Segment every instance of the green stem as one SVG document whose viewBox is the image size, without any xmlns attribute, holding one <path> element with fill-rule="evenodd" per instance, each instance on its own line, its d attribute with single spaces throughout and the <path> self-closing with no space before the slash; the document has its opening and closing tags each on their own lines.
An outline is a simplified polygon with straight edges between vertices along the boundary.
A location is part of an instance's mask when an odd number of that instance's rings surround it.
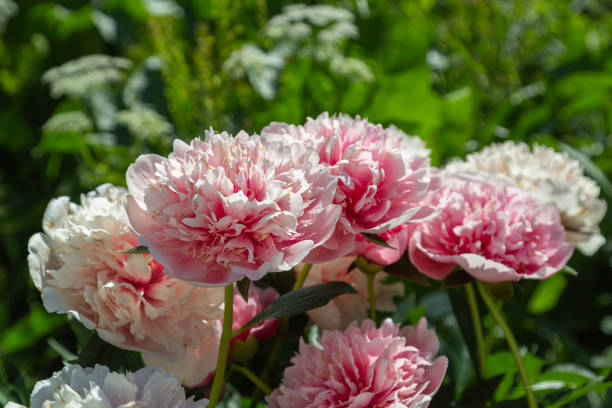
<svg viewBox="0 0 612 408">
<path fill-rule="evenodd" d="M 376 314 L 375 293 L 374 288 L 375 278 L 375 274 L 367 273 L 367 285 L 369 304 L 370 314 L 370 318 L 376 323 Z"/>
<path fill-rule="evenodd" d="M 479 362 L 479 373 L 481 380 L 487 377 L 486 368 L 486 356 L 483 333 L 481 321 L 477 303 L 474 288 L 472 283 L 467 283 L 465 286 L 466 295 L 469 307 L 474 329 L 477 351 Z"/>
<path fill-rule="evenodd" d="M 262 391 L 268 396 L 272 391 L 270 387 L 248 368 L 242 365 L 232 364 L 231 368 L 239 372 L 247 378 Z"/>
<path fill-rule="evenodd" d="M 502 329 L 511 353 L 512 353 L 523 384 L 528 405 L 529 408 L 537 408 L 537 402 L 532 390 L 522 358 L 520 355 L 518 346 L 513 334 L 495 303 L 488 293 L 486 288 L 482 282 L 478 281 L 477 283 L 479 291 L 494 320 L 499 324 Z"/>
<path fill-rule="evenodd" d="M 302 287 L 312 267 L 312 264 L 305 264 L 302 269 L 299 273 L 297 277 L 293 287 L 292 290 L 294 290 L 298 289 Z"/>
<path fill-rule="evenodd" d="M 225 286 L 225 293 L 224 316 L 223 329 L 220 341 L 219 352 L 217 362 L 216 370 L 211 388 L 209 408 L 215 408 L 221 392 L 224 378 L 228 355 L 229 346 L 232 334 L 233 304 L 233 283 Z"/>
</svg>

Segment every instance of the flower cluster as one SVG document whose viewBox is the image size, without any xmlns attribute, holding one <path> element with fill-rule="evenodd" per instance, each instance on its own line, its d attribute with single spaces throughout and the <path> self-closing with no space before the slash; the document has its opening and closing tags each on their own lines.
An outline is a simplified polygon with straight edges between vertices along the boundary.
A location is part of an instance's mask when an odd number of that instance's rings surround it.
<svg viewBox="0 0 612 408">
<path fill-rule="evenodd" d="M 481 151 L 467 156 L 466 160 L 453 162 L 446 167 L 448 171 L 473 171 L 492 175 L 502 178 L 531 193 L 539 200 L 556 206 L 566 229 L 566 239 L 586 255 L 592 255 L 604 244 L 605 240 L 598 227 L 606 212 L 606 202 L 598 198 L 601 190 L 593 180 L 583 175 L 583 171 L 579 162 L 569 157 L 568 153 L 559 153 L 550 148 L 536 144 L 531 151 L 527 144 L 509 141 L 501 144 L 494 144 L 485 148 Z"/>
<path fill-rule="evenodd" d="M 285 341 L 291 339 L 297 325 L 288 317 L 305 311 L 311 324 L 323 329 L 322 337 L 302 340 L 279 386 L 267 398 L 268 407 L 339 407 L 426 408 L 441 384 L 448 365 L 447 357 L 436 357 L 440 341 L 424 320 L 402 329 L 389 318 L 376 325 L 376 311 L 395 312 L 394 297 L 403 297 L 407 287 L 399 278 L 418 272 L 441 281 L 459 267 L 476 280 L 486 306 L 494 308 L 487 291 L 493 283 L 546 278 L 564 268 L 575 246 L 590 254 L 603 244 L 598 227 L 606 208 L 595 183 L 584 176 L 578 163 L 548 148 L 509 143 L 492 146 L 438 171 L 430 166 L 429 151 L 421 139 L 358 117 L 322 114 L 298 126 L 274 122 L 255 135 L 209 131 L 188 143 L 176 139 L 169 155 L 142 154 L 126 171 L 127 190 L 107 183 L 82 196 L 79 205 L 62 196 L 51 201 L 43 217 L 43 231 L 30 238 L 28 261 L 31 276 L 47 311 L 67 314 L 116 347 L 140 352 L 146 368 L 127 374 L 112 373 L 105 367 L 67 366 L 50 379 L 37 384 L 31 398 L 32 406 L 103 406 L 206 407 L 209 401 L 186 399 L 182 386 L 199 387 L 211 382 L 210 405 L 214 408 L 222 388 L 226 363 L 269 392 L 269 387 L 246 367 L 257 352 L 260 342 L 272 339 L 266 377 Z M 295 276 L 294 293 L 283 293 Z"/>
</svg>

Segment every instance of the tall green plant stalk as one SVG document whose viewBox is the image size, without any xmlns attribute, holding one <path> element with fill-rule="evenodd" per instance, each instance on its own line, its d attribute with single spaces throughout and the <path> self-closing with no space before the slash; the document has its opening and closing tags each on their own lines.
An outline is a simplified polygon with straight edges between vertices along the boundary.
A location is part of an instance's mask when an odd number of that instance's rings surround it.
<svg viewBox="0 0 612 408">
<path fill-rule="evenodd" d="M 479 363 L 479 375 L 481 379 L 485 379 L 487 375 L 486 364 L 486 357 L 483 333 L 481 321 L 474 288 L 472 283 L 466 283 L 465 288 L 466 296 L 468 303 L 473 324 Z"/>
<path fill-rule="evenodd" d="M 209 408 L 215 408 L 219 398 L 222 388 L 228 356 L 229 345 L 232 335 L 233 305 L 233 283 L 225 286 L 225 291 L 224 318 L 222 335 L 221 335 L 219 351 L 216 369 L 211 389 Z"/>
<path fill-rule="evenodd" d="M 501 327 L 510 350 L 513 356 L 520 376 L 523 384 L 528 405 L 529 408 L 537 408 L 537 402 L 532 390 L 522 357 L 520 355 L 518 345 L 510 328 L 503 317 L 500 310 L 496 305 L 482 282 L 478 281 L 477 285 L 482 298 L 493 318 Z"/>
</svg>

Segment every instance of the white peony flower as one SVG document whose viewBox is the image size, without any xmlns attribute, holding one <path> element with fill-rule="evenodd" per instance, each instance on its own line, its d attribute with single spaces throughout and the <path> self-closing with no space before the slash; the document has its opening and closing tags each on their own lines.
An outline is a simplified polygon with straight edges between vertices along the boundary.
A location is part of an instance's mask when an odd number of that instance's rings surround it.
<svg viewBox="0 0 612 408">
<path fill-rule="evenodd" d="M 204 408 L 208 406 L 208 399 L 196 401 L 191 397 L 187 399 L 183 388 L 177 378 L 162 370 L 146 367 L 132 373 L 123 374 L 112 372 L 105 366 L 97 365 L 93 368 L 83 368 L 78 365 L 68 365 L 60 371 L 56 372 L 51 378 L 37 382 L 30 398 L 30 408 L 77 408 L 81 407 L 94 408 L 134 408 L 138 407 L 157 408 Z M 20 405 L 10 402 L 4 408 L 26 408 Z"/>
<path fill-rule="evenodd" d="M 122 204 L 127 194 L 125 189 L 106 184 L 81 197 L 81 204 L 71 203 L 68 197 L 60 197 L 50 202 L 43 218 L 43 233 L 36 234 L 30 239 L 28 260 L 31 277 L 41 293 L 46 311 L 69 314 L 90 329 L 96 329 L 100 337 L 111 344 L 124 349 L 142 351 L 144 357 L 153 356 L 171 362 L 182 359 L 187 349 L 196 347 L 206 341 L 211 344 L 201 355 L 202 367 L 209 360 L 216 363 L 219 333 L 217 320 L 222 314 L 223 288 L 198 288 L 163 274 L 163 266 L 147 254 L 125 254 L 120 252 L 137 246 L 137 239 L 130 229 Z"/>
<path fill-rule="evenodd" d="M 596 182 L 584 175 L 581 165 L 566 153 L 561 153 L 547 147 L 535 144 L 531 151 L 527 144 L 508 141 L 504 143 L 491 145 L 478 152 L 468 155 L 465 161 L 450 162 L 444 169 L 450 172 L 468 171 L 494 174 L 530 192 L 541 201 L 555 205 L 559 211 L 566 230 L 566 239 L 586 255 L 593 255 L 605 242 L 605 238 L 600 234 L 599 225 L 605 214 L 607 206 L 605 202 L 599 198 L 600 189 Z"/>
</svg>

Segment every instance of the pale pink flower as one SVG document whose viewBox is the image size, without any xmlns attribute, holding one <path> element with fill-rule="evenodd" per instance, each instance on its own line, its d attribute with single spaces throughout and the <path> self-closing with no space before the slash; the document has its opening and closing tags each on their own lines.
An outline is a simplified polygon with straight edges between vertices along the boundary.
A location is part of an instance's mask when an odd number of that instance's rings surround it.
<svg viewBox="0 0 612 408">
<path fill-rule="evenodd" d="M 416 224 L 404 224 L 384 232 L 378 236 L 388 243 L 391 248 L 385 247 L 371 242 L 359 235 L 357 237 L 355 247 L 355 254 L 362 256 L 370 261 L 380 265 L 389 265 L 397 262 L 407 249 L 410 234 Z"/>
<path fill-rule="evenodd" d="M 167 267 L 166 273 L 186 281 L 203 286 L 221 286 L 246 277 L 253 280 L 261 279 L 266 273 L 290 269 L 304 259 L 312 249 L 324 243 L 331 236 L 341 209 L 332 203 L 337 182 L 326 166 L 319 164 L 316 153 L 297 143 L 272 142 L 264 146 L 258 136 L 249 137 L 244 131 L 233 137 L 224 132 L 220 134 L 208 131 L 205 140 L 193 139 L 189 145 L 175 139 L 173 152 L 167 158 L 150 154 L 140 156 L 127 170 L 127 183 L 132 196 L 128 201 L 127 210 L 131 225 L 139 235 L 139 244 L 147 246 L 154 258 Z"/>
<path fill-rule="evenodd" d="M 410 140 L 407 135 L 393 127 L 385 129 L 381 126 L 372 124 L 358 116 L 354 118 L 343 115 L 331 116 L 324 112 L 315 119 L 309 118 L 304 126 L 295 126 L 282 123 L 272 123 L 261 131 L 263 139 L 285 137 L 300 141 L 318 152 L 321 162 L 330 166 L 333 172 L 339 179 L 334 202 L 342 207 L 342 214 L 332 237 L 322 246 L 313 250 L 304 262 L 324 262 L 353 253 L 356 235 L 363 232 L 378 234 L 407 222 L 418 222 L 435 215 L 434 209 L 419 204 L 427 193 L 436 185 L 428 157 L 417 155 L 424 150 Z"/>
<path fill-rule="evenodd" d="M 223 290 L 219 288 L 198 288 L 163 274 L 163 266 L 147 254 L 125 254 L 120 252 L 137 246 L 136 238 L 130 229 L 122 206 L 127 193 L 125 189 L 106 184 L 81 197 L 81 204 L 72 203 L 68 197 L 60 197 L 50 202 L 43 217 L 43 233 L 36 234 L 30 239 L 28 260 L 31 278 L 41 294 L 44 306 L 50 312 L 65 313 L 75 318 L 88 328 L 96 330 L 102 339 L 120 348 L 150 353 L 165 358 L 172 358 L 183 353 L 186 346 L 198 344 L 215 330 L 209 326 L 222 315 Z"/>
<path fill-rule="evenodd" d="M 551 148 L 535 144 L 531 150 L 528 144 L 509 141 L 503 143 L 490 145 L 478 152 L 468 155 L 465 160 L 452 162 L 445 167 L 450 171 L 475 172 L 491 174 L 504 179 L 533 194 L 537 199 L 556 206 L 559 211 L 562 222 L 566 229 L 566 240 L 574 245 L 586 255 L 592 255 L 605 243 L 605 239 L 600 232 L 599 225 L 605 215 L 607 207 L 606 202 L 599 198 L 600 189 L 596 182 L 585 175 L 581 164 L 564 152 L 557 152 Z"/>
<path fill-rule="evenodd" d="M 234 290 L 234 300 L 232 330 L 235 331 L 241 328 L 254 317 L 262 311 L 270 306 L 271 303 L 279 297 L 279 293 L 274 288 L 270 287 L 263 289 L 253 284 L 250 285 L 248 300 L 246 302 L 236 287 Z M 246 330 L 231 340 L 234 341 L 238 339 L 245 340 L 250 336 L 254 336 L 259 340 L 264 340 L 274 336 L 279 323 L 279 319 L 268 319 Z"/>
<path fill-rule="evenodd" d="M 343 281 L 353 286 L 359 293 L 340 296 L 333 299 L 326 305 L 306 312 L 313 323 L 324 329 L 344 329 L 353 321 L 360 322 L 367 318 L 369 307 L 367 289 L 367 276 L 356 268 L 348 270 L 356 257 L 344 257 L 333 261 L 313 265 L 305 281 L 304 286 L 308 286 L 333 281 Z M 395 311 L 395 305 L 392 298 L 396 296 L 402 297 L 404 293 L 404 285 L 400 282 L 389 284 L 382 283 L 387 275 L 382 271 L 376 274 L 374 288 L 377 310 L 384 311 Z M 303 265 L 299 265 L 296 269 L 300 271 Z"/>
<path fill-rule="evenodd" d="M 219 345 L 222 329 L 223 317 L 215 321 L 208 322 L 212 330 L 208 336 L 202 336 L 201 343 L 187 347 L 182 355 L 172 359 L 165 359 L 155 355 L 143 354 L 143 359 L 146 365 L 162 368 L 176 375 L 184 385 L 192 387 L 205 385 L 211 381 L 216 369 Z M 279 295 L 277 291 L 271 288 L 262 289 L 251 283 L 248 302 L 244 300 L 235 287 L 234 293 L 233 322 L 232 331 L 238 330 L 260 312 L 269 306 Z M 280 319 L 267 319 L 233 338 L 232 343 L 236 340 L 246 340 L 250 335 L 254 336 L 259 340 L 264 340 L 273 336 L 277 329 Z"/>
<path fill-rule="evenodd" d="M 161 408 L 204 408 L 208 406 L 208 399 L 194 400 L 194 396 L 187 398 L 184 390 L 177 378 L 162 370 L 146 367 L 136 371 L 123 374 L 111 371 L 105 366 L 97 365 L 93 368 L 83 368 L 78 365 L 67 365 L 61 371 L 55 372 L 51 378 L 37 382 L 31 395 L 29 408 L 115 408 L 138 407 Z M 14 403 L 10 403 L 5 407 L 12 408 L 26 408 Z"/>
<path fill-rule="evenodd" d="M 325 331 L 317 344 L 306 344 L 301 338 L 298 354 L 291 359 L 292 365 L 285 369 L 283 383 L 267 399 L 267 407 L 272 408 L 315 408 L 338 407 L 365 408 L 375 407 L 386 408 L 426 408 L 442 382 L 448 363 L 447 357 L 434 359 L 440 345 L 434 330 L 427 330 L 427 322 L 423 317 L 416 327 L 407 327 L 401 330 L 390 319 L 386 319 L 378 329 L 372 320 L 367 320 L 359 327 L 355 322 L 343 332 L 335 331 Z"/>
<path fill-rule="evenodd" d="M 488 282 L 515 281 L 524 278 L 533 279 L 544 279 L 560 270 L 572 255 L 573 246 L 564 242 L 565 233 L 555 206 L 537 201 L 531 194 L 501 180 L 465 174 L 448 174 L 441 178 L 441 186 L 439 190 L 429 195 L 425 201 L 429 205 L 437 206 L 441 211 L 439 216 L 417 226 L 409 244 L 409 255 L 414 266 L 427 276 L 436 279 L 444 279 L 457 265 L 477 279 Z"/>
</svg>

